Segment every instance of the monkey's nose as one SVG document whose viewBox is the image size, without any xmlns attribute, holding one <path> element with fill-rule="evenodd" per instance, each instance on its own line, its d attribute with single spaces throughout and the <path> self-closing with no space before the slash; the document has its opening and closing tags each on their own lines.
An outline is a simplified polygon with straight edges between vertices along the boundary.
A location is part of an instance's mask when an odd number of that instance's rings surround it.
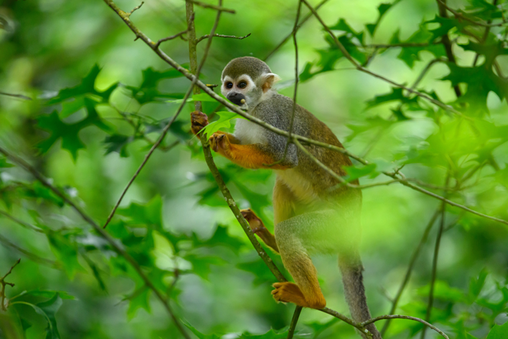
<svg viewBox="0 0 508 339">
<path fill-rule="evenodd" d="M 246 97 L 242 94 L 237 92 L 232 92 L 227 95 L 227 99 L 233 103 L 240 106 L 243 105 L 242 100 L 246 99 L 244 98 Z"/>
</svg>

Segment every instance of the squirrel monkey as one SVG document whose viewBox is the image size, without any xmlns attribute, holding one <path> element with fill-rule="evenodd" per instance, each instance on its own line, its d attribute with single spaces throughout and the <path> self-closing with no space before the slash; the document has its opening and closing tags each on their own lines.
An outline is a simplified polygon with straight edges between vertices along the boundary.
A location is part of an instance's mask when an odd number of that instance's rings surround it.
<svg viewBox="0 0 508 339">
<path fill-rule="evenodd" d="M 253 169 L 262 168 L 272 168 L 277 174 L 273 195 L 275 231 L 271 233 L 251 209 L 241 211 L 253 230 L 267 245 L 280 254 L 284 265 L 297 283 L 285 282 L 273 284 L 272 295 L 276 301 L 294 303 L 300 306 L 321 309 L 327 304 L 318 283 L 317 272 L 309 255 L 315 253 L 338 253 L 343 280 L 345 296 L 354 320 L 360 322 L 371 318 L 367 305 L 362 276 L 363 267 L 357 250 L 360 234 L 361 191 L 344 186 L 334 191 L 329 189 L 339 183 L 293 144 L 289 144 L 285 153 L 287 138 L 244 119 L 237 119 L 234 135 L 219 131 L 210 136 L 210 145 L 213 150 L 240 166 Z M 272 87 L 279 77 L 271 71 L 267 64 L 254 57 L 235 58 L 227 64 L 221 75 L 221 92 L 228 100 L 244 109 L 250 114 L 280 129 L 288 132 L 293 112 L 293 100 L 276 92 Z M 292 133 L 340 147 L 341 143 L 329 128 L 303 107 L 296 105 Z M 341 176 L 347 175 L 342 167 L 352 165 L 351 160 L 344 154 L 311 144 L 305 146 L 311 154 Z M 206 114 L 194 111 L 191 115 L 192 131 L 196 134 L 209 123 Z M 372 323 L 367 327 L 376 338 L 382 338 Z"/>
</svg>

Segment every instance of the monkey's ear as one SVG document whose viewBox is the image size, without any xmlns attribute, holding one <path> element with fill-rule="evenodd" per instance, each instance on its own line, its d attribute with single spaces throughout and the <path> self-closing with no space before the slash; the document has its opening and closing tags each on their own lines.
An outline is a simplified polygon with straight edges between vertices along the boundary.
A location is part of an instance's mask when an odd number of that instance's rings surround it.
<svg viewBox="0 0 508 339">
<path fill-rule="evenodd" d="M 267 73 L 263 75 L 262 83 L 261 87 L 263 91 L 263 93 L 265 93 L 270 89 L 272 88 L 273 84 L 281 79 L 277 74 L 273 73 Z"/>
</svg>

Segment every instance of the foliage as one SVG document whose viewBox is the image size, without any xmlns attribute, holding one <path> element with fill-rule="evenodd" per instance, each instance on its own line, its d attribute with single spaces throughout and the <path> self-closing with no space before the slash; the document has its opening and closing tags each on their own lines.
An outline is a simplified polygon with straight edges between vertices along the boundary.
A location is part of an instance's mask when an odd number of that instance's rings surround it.
<svg viewBox="0 0 508 339">
<path fill-rule="evenodd" d="M 229 209 L 205 162 L 199 141 L 189 133 L 189 114 L 198 100 L 213 121 L 204 133 L 231 130 L 238 115 L 229 112 L 203 92 L 190 98 L 129 190 L 106 229 L 113 242 L 94 230 L 63 197 L 31 175 L 11 157 L 0 154 L 0 276 L 8 272 L 19 257 L 24 258 L 1 283 L 0 338 L 181 338 L 182 332 L 164 309 L 155 292 L 161 293 L 192 338 L 286 338 L 294 307 L 273 303 L 269 291 L 275 279 L 251 246 Z M 508 221 L 508 50 L 507 1 L 473 0 L 449 3 L 446 17 L 438 9 L 442 2 L 396 0 L 388 3 L 373 1 L 327 3 L 318 11 L 350 56 L 363 67 L 451 107 L 448 111 L 401 87 L 351 69 L 352 65 L 333 38 L 312 17 L 298 31 L 300 81 L 297 101 L 332 128 L 347 149 L 369 162 L 346 168 L 348 183 L 360 178 L 362 185 L 380 185 L 364 190 L 363 249 L 366 287 L 373 316 L 387 314 L 408 268 L 408 258 L 420 240 L 426 224 L 442 206 L 438 200 L 387 180 L 387 173 L 485 215 Z M 140 41 L 132 44 L 133 34 L 104 2 L 6 1 L 0 5 L 0 148 L 27 161 L 94 222 L 103 226 L 123 189 L 176 112 L 190 83 L 178 70 L 170 68 Z M 508 329 L 508 225 L 447 205 L 423 246 L 395 313 L 425 318 L 455 339 L 502 339 Z M 224 12 L 218 33 L 252 36 L 244 40 L 215 38 L 200 78 L 207 83 L 219 83 L 221 69 L 233 56 L 252 55 L 263 58 L 292 30 L 297 2 L 225 2 L 224 7 L 236 9 L 235 16 Z M 271 194 L 275 175 L 269 170 L 245 170 L 215 156 L 220 173 L 239 206 L 252 209 L 273 229 Z M 148 2 L 129 19 L 153 40 L 185 30 L 183 1 Z M 357 338 L 352 327 L 322 313 L 305 309 L 297 326 L 294 338 Z M 335 257 L 318 257 L 315 261 L 329 306 L 347 315 Z M 294 85 L 294 49 L 288 42 L 268 62 L 273 70 Z M 403 338 L 421 337 L 423 324 L 404 320 L 392 320 L 384 337 Z M 161 43 L 162 50 L 189 70 L 187 41 L 178 38 Z M 213 10 L 196 6 L 196 30 L 207 35 L 213 23 Z M 435 282 L 431 280 L 434 245 L 440 223 L 443 231 Z M 127 12 L 140 3 L 119 0 L 117 5 Z M 132 258 L 155 288 L 149 287 L 128 258 Z M 281 93 L 292 97 L 294 88 L 281 86 Z M 284 268 L 277 254 L 268 252 L 279 268 Z M 205 40 L 199 44 L 198 57 L 202 55 Z M 429 297 L 434 303 L 428 316 Z"/>
</svg>

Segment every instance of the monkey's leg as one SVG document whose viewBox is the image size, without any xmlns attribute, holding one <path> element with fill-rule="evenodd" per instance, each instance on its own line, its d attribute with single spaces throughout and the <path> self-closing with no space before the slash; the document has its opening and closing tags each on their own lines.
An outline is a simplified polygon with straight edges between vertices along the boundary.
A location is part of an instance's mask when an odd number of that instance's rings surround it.
<svg viewBox="0 0 508 339">
<path fill-rule="evenodd" d="M 274 188 L 273 195 L 274 219 L 274 225 L 275 225 L 294 216 L 294 212 L 295 208 L 294 203 L 297 199 L 288 187 L 277 177 Z"/>
<path fill-rule="evenodd" d="M 271 247 L 274 251 L 279 252 L 275 239 L 274 235 L 266 228 L 260 218 L 250 209 L 244 209 L 240 211 L 245 219 L 248 221 L 251 228 L 253 232 L 259 236 L 267 246 Z"/>
<path fill-rule="evenodd" d="M 326 301 L 321 291 L 317 277 L 317 272 L 308 253 L 329 252 L 337 252 L 340 241 L 337 240 L 341 228 L 337 229 L 337 224 L 341 219 L 335 211 L 320 211 L 302 214 L 280 222 L 275 227 L 275 238 L 285 267 L 291 274 L 296 284 L 287 282 L 274 284 L 275 289 L 272 293 L 276 301 L 291 302 L 300 306 L 320 309 L 326 306 Z"/>
<path fill-rule="evenodd" d="M 283 169 L 291 167 L 287 165 L 278 164 L 271 166 L 267 166 L 276 162 L 276 160 L 273 155 L 268 152 L 265 147 L 257 144 L 242 145 L 234 142 L 238 140 L 233 135 L 220 132 L 218 133 L 214 133 L 210 139 L 210 145 L 213 150 L 237 164 L 245 168 L 256 169 L 260 168 Z"/>
</svg>

